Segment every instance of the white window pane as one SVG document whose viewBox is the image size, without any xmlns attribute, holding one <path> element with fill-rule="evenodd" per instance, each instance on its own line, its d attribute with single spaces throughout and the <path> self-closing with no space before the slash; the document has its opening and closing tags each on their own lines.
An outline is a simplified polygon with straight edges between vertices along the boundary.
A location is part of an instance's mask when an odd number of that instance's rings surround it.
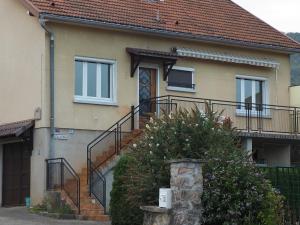
<svg viewBox="0 0 300 225">
<path fill-rule="evenodd" d="M 241 97 L 241 79 L 236 79 L 236 101 L 238 102 L 242 102 Z M 238 104 L 237 108 L 240 109 L 241 109 L 241 104 Z"/>
<path fill-rule="evenodd" d="M 79 61 L 75 61 L 75 95 L 80 96 L 84 95 L 83 94 L 83 62 Z"/>
<path fill-rule="evenodd" d="M 245 96 L 244 102 L 246 103 L 250 103 L 249 107 L 251 108 L 249 108 L 251 111 L 252 107 L 252 80 L 244 80 L 244 84 Z"/>
<path fill-rule="evenodd" d="M 97 78 L 97 64 L 95 63 L 88 63 L 87 72 L 87 95 L 90 97 L 96 97 Z"/>
<path fill-rule="evenodd" d="M 101 97 L 104 98 L 110 98 L 110 92 L 111 82 L 110 75 L 111 65 L 107 64 L 101 64 Z"/>
<path fill-rule="evenodd" d="M 168 77 L 168 86 L 186 88 L 194 88 L 193 81 L 193 73 L 190 71 L 186 71 L 173 69 L 169 74 Z"/>
</svg>

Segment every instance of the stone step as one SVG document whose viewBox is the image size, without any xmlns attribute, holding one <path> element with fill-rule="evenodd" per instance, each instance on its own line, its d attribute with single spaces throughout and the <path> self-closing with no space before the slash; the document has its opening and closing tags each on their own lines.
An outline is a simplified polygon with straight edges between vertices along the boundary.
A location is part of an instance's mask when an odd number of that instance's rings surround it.
<svg viewBox="0 0 300 225">
<path fill-rule="evenodd" d="M 100 215 L 104 215 L 104 210 L 96 209 L 91 209 L 81 208 L 81 214 L 84 215 L 91 216 Z"/>
<path fill-rule="evenodd" d="M 95 215 L 97 216 L 92 216 L 88 218 L 91 220 L 102 222 L 106 222 L 110 221 L 110 217 L 107 215 Z"/>
<path fill-rule="evenodd" d="M 99 209 L 103 211 L 104 210 L 102 206 L 101 208 L 98 204 L 94 204 L 90 202 L 88 203 L 81 203 L 81 209 L 86 210 L 95 209 Z"/>
</svg>

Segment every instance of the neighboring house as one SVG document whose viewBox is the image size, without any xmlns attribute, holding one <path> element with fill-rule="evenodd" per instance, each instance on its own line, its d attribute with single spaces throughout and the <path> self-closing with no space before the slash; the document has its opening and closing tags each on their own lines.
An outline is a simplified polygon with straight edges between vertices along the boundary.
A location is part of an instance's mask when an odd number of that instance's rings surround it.
<svg viewBox="0 0 300 225">
<path fill-rule="evenodd" d="M 293 54 L 291 57 L 291 72 L 292 80 L 290 90 L 290 103 L 293 107 L 294 106 L 300 107 L 300 54 Z M 299 42 L 300 40 L 300 33 L 288 33 L 289 37 L 290 37 Z"/>
<path fill-rule="evenodd" d="M 290 56 L 291 70 L 291 85 L 293 86 L 300 85 L 300 54 L 294 54 Z M 287 35 L 294 40 L 298 42 L 300 42 L 300 33 L 288 33 Z"/>
<path fill-rule="evenodd" d="M 300 107 L 300 86 L 291 86 L 289 92 L 290 90 L 290 102 L 291 106 Z"/>
<path fill-rule="evenodd" d="M 300 51 L 300 45 L 230 1 L 226 0 L 213 1 L 153 0 L 96 1 L 72 0 L 12 0 L 0 2 L 1 27 L 0 46 L 1 51 L 0 102 L 0 142 L 2 171 L 2 205 L 8 206 L 24 204 L 24 198 L 30 196 L 34 204 L 40 202 L 48 186 L 60 184 L 54 181 L 56 165 L 62 165 L 69 173 L 64 176 L 65 189 L 77 190 L 75 185 L 67 183 L 72 179 L 72 167 L 79 175 L 81 182 L 82 213 L 93 219 L 105 220 L 103 208 L 90 205 L 94 203 L 88 196 L 89 192 L 104 205 L 108 204 L 109 192 L 112 180 L 111 168 L 116 160 L 115 153 L 140 134 L 139 129 L 146 117 L 163 109 L 170 111 L 177 107 L 190 108 L 196 106 L 205 111 L 205 101 L 215 110 L 224 111 L 223 116 L 230 116 L 237 128 L 241 130 L 242 143 L 258 163 L 286 166 L 299 162 L 300 141 L 299 110 L 290 106 L 289 94 L 290 76 L 289 54 Z M 165 96 L 137 107 L 144 99 Z M 44 161 L 52 158 L 64 158 L 70 165 L 63 161 Z M 86 185 L 88 170 L 91 187 Z M 129 114 L 120 123 L 116 124 L 125 114 Z M 110 131 L 106 130 L 115 124 Z"/>
</svg>

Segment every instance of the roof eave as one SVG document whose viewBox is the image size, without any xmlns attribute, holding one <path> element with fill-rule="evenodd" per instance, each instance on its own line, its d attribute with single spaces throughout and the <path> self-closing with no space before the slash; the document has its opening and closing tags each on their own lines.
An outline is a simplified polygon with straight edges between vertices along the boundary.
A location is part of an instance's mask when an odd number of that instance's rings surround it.
<svg viewBox="0 0 300 225">
<path fill-rule="evenodd" d="M 211 36 L 201 35 L 196 35 L 189 33 L 185 33 L 163 30 L 149 28 L 145 27 L 114 23 L 109 22 L 92 20 L 81 18 L 51 14 L 47 13 L 40 13 L 40 17 L 49 21 L 65 23 L 77 25 L 109 29 L 113 29 L 126 31 L 130 30 L 130 31 L 142 33 L 146 33 L 159 36 L 184 39 L 188 40 L 192 40 L 201 41 L 214 44 L 221 44 L 240 47 L 241 46 L 248 48 L 255 49 L 259 49 L 279 52 L 289 54 L 300 53 L 300 44 L 299 49 L 293 48 L 255 43 L 248 42 Z M 27 1 L 23 0 L 21 1 Z"/>
<path fill-rule="evenodd" d="M 40 13 L 40 10 L 28 0 L 19 0 L 24 7 L 28 9 L 28 11 L 34 15 L 34 16 L 39 17 Z"/>
</svg>

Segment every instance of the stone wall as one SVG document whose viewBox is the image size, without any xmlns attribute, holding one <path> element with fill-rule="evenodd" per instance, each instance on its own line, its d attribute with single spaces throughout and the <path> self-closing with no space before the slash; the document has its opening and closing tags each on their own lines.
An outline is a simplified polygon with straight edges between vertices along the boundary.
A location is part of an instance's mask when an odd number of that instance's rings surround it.
<svg viewBox="0 0 300 225">
<path fill-rule="evenodd" d="M 144 211 L 144 221 L 143 225 L 170 225 L 171 218 L 170 214 L 170 210 L 162 208 L 151 206 L 144 206 L 140 208 Z"/>
<path fill-rule="evenodd" d="M 172 209 L 170 210 L 162 209 L 158 207 L 140 207 L 145 213 L 144 221 L 144 225 L 201 225 L 202 207 L 201 201 L 201 197 L 203 192 L 203 183 L 202 166 L 202 162 L 198 160 L 188 159 L 184 159 L 182 160 L 170 161 L 171 167 L 171 176 L 170 185 L 172 192 Z"/>
<path fill-rule="evenodd" d="M 197 160 L 191 160 L 187 159 L 185 160 L 171 161 L 171 180 L 170 184 L 172 192 L 172 225 L 199 225 L 201 216 L 202 209 L 201 202 L 201 198 L 203 191 L 203 180 L 201 162 Z"/>
</svg>

